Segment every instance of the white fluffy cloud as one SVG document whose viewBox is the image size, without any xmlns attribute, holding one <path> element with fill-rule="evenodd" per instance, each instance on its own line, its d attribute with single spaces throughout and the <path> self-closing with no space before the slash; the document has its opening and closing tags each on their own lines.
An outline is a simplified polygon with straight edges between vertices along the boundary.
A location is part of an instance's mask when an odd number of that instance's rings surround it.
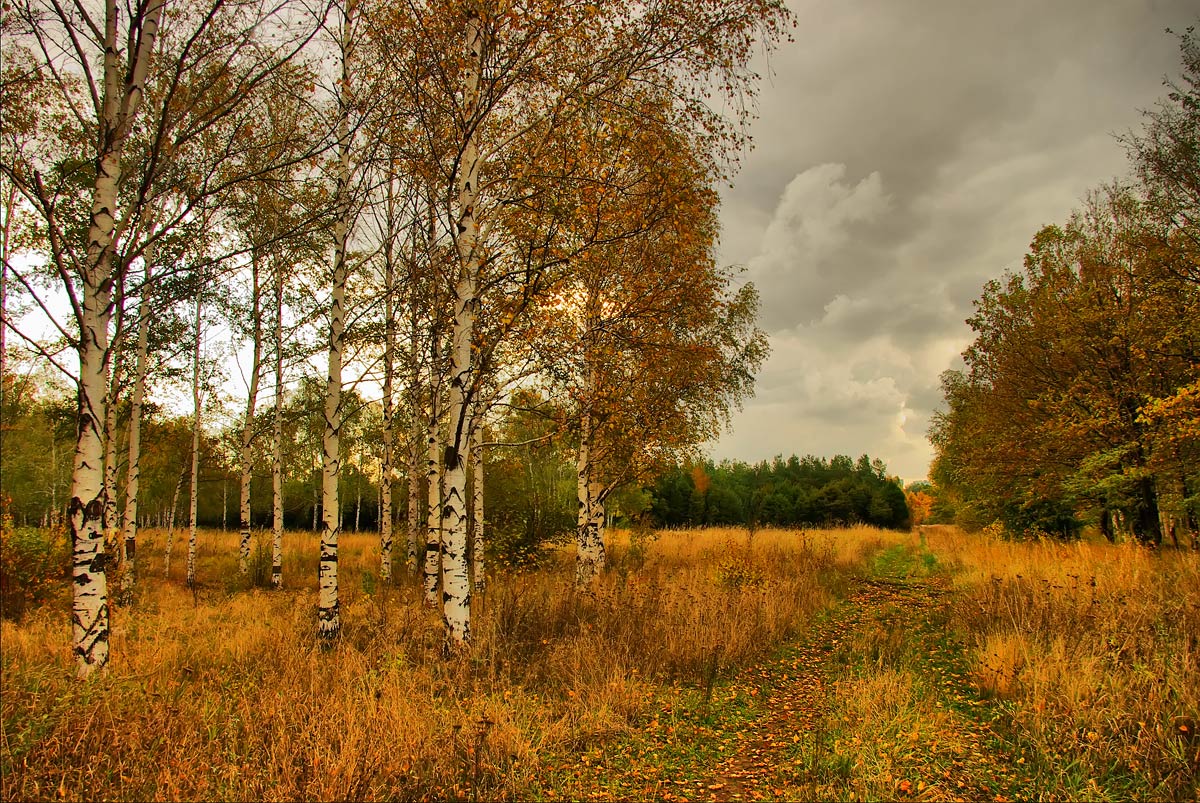
<svg viewBox="0 0 1200 803">
<path fill-rule="evenodd" d="M 761 287 L 770 289 L 763 302 L 763 321 L 768 329 L 815 318 L 831 299 L 857 281 L 854 270 L 848 270 L 845 256 L 853 250 L 855 230 L 883 218 L 892 204 L 876 171 L 854 184 L 845 181 L 846 165 L 829 163 L 810 168 L 798 174 L 788 183 L 764 232 L 758 253 L 748 264 L 749 277 Z"/>
</svg>

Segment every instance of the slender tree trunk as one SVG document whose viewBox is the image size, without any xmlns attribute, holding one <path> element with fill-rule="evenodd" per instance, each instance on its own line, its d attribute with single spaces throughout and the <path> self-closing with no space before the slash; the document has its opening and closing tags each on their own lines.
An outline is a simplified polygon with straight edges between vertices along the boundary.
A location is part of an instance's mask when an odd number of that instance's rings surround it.
<svg viewBox="0 0 1200 803">
<path fill-rule="evenodd" d="M 442 531 L 441 505 L 442 501 L 442 475 L 438 431 L 438 382 L 430 379 L 430 409 L 427 433 L 427 457 L 426 466 L 428 513 L 423 576 L 424 603 L 430 607 L 437 607 L 441 565 Z M 438 349 L 435 331 L 435 354 Z"/>
<path fill-rule="evenodd" d="M 471 594 L 467 553 L 466 466 L 472 386 L 472 349 L 478 301 L 478 281 L 482 265 L 476 209 L 481 161 L 477 139 L 479 108 L 479 84 L 483 45 L 482 23 L 477 16 L 467 21 L 466 43 L 464 119 L 472 123 L 464 148 L 458 174 L 458 198 L 459 216 L 456 242 L 460 266 L 460 275 L 455 287 L 454 322 L 451 343 L 447 443 L 444 453 L 444 495 L 442 505 L 443 617 L 448 647 L 462 647 L 470 642 L 470 604 Z"/>
<path fill-rule="evenodd" d="M 341 525 L 339 487 L 341 472 L 340 444 L 343 343 L 345 320 L 344 302 L 347 277 L 346 250 L 351 215 L 349 198 L 350 154 L 349 102 L 352 6 L 348 0 L 343 9 L 341 49 L 342 71 L 339 93 L 339 119 L 338 126 L 339 160 L 335 191 L 337 217 L 334 226 L 334 249 L 331 280 L 331 300 L 327 387 L 325 396 L 322 478 L 322 525 L 319 568 L 318 636 L 326 643 L 340 634 L 340 617 L 338 591 L 338 541 Z"/>
<path fill-rule="evenodd" d="M 1134 522 L 1134 535 L 1143 544 L 1154 546 L 1160 546 L 1162 542 L 1162 533 L 1159 522 L 1157 496 L 1154 480 L 1151 476 L 1139 480 L 1136 485 L 1137 497 L 1136 518 Z"/>
<path fill-rule="evenodd" d="M 136 582 L 136 554 L 138 499 L 140 480 L 140 428 L 143 411 L 148 366 L 151 282 L 153 277 L 153 252 L 150 246 L 143 251 L 144 275 L 139 301 L 135 370 L 131 395 L 130 419 L 128 425 L 128 452 L 122 550 L 121 603 L 127 604 L 131 601 Z"/>
<path fill-rule="evenodd" d="M 256 252 L 251 259 L 251 278 L 252 282 L 251 311 L 253 326 L 252 360 L 246 406 L 241 436 L 239 512 L 240 536 L 240 569 L 243 576 L 248 575 L 250 559 L 251 525 L 251 484 L 252 480 L 254 423 L 261 370 L 262 346 L 261 302 L 261 289 L 258 256 Z"/>
<path fill-rule="evenodd" d="M 419 327 L 416 307 L 414 303 L 411 310 L 411 371 L 409 389 L 410 428 L 408 450 L 408 468 L 407 555 L 406 566 L 409 577 L 415 577 L 417 572 L 419 534 L 421 523 L 420 483 L 419 478 L 422 440 L 421 411 L 421 392 L 419 355 Z"/>
<path fill-rule="evenodd" d="M 389 178 L 387 189 L 387 206 L 386 210 L 388 234 L 384 242 L 384 317 L 384 349 L 382 415 L 383 443 L 382 447 L 380 479 L 380 576 L 382 581 L 390 582 L 392 573 L 393 517 L 392 487 L 393 481 L 394 405 L 393 392 L 395 324 L 394 316 L 395 272 L 392 225 L 394 218 L 394 180 Z"/>
<path fill-rule="evenodd" d="M 420 449 L 421 448 L 419 407 L 413 406 L 413 420 L 408 447 L 407 518 L 407 544 L 406 567 L 408 575 L 413 578 L 416 574 L 417 567 L 419 536 L 421 525 Z"/>
<path fill-rule="evenodd" d="M 276 264 L 275 270 L 275 391 L 273 425 L 272 480 L 273 518 L 272 559 L 272 586 L 278 590 L 282 586 L 283 491 L 282 443 L 283 439 L 283 337 L 282 333 L 283 303 L 283 270 Z"/>
<path fill-rule="evenodd" d="M 482 593 L 486 591 L 485 557 L 484 496 L 484 479 L 483 420 L 477 409 L 473 429 L 471 454 L 472 460 L 472 501 L 473 513 L 472 552 L 474 587 L 477 592 Z"/>
<path fill-rule="evenodd" d="M 51 493 L 50 526 L 57 525 L 60 514 L 58 504 L 58 473 L 59 469 L 58 456 L 57 439 L 51 436 L 51 469 L 52 473 L 51 484 Z"/>
<path fill-rule="evenodd" d="M 119 533 L 117 499 L 118 472 L 117 401 L 123 379 L 121 367 L 122 363 L 116 354 L 123 339 L 124 323 L 123 309 L 124 305 L 123 281 L 118 281 L 115 286 L 116 292 L 114 307 L 114 332 L 110 344 L 109 377 L 105 402 L 106 413 L 104 466 L 106 495 L 104 517 L 106 547 L 115 543 Z"/>
<path fill-rule="evenodd" d="M 200 375 L 202 336 L 202 301 L 203 277 L 201 275 L 195 303 L 196 329 L 193 356 L 193 393 L 194 415 L 192 436 L 191 477 L 189 508 L 189 535 L 187 559 L 186 583 L 190 588 L 195 583 L 198 540 L 198 523 L 197 519 L 198 507 L 199 455 L 202 424 L 202 404 Z"/>
<path fill-rule="evenodd" d="M 179 502 L 184 482 L 188 475 L 190 464 L 185 463 L 181 469 L 177 483 L 174 490 L 170 509 L 167 515 L 167 529 L 164 565 L 164 576 L 169 579 L 170 575 L 170 566 L 173 549 L 174 529 Z"/>
<path fill-rule="evenodd" d="M 592 460 L 592 424 L 590 412 L 585 408 L 581 421 L 580 445 L 577 454 L 577 496 L 578 502 L 577 535 L 576 583 L 580 587 L 587 586 L 605 567 L 606 557 L 603 537 L 604 507 L 599 497 L 600 485 L 595 481 Z"/>
<path fill-rule="evenodd" d="M 106 379 L 109 356 L 108 332 L 113 275 L 114 235 L 123 148 L 142 99 L 149 62 L 165 4 L 164 0 L 150 0 L 139 9 L 137 32 L 136 46 L 129 47 L 127 66 L 119 65 L 118 16 L 115 0 L 105 3 L 103 86 L 95 176 L 85 259 L 79 274 L 82 297 L 77 309 L 79 329 L 78 351 L 79 365 L 78 428 L 68 511 L 73 543 L 73 649 L 80 679 L 106 667 L 109 653 L 109 613 L 104 545 L 104 511 L 106 496 L 102 464 L 104 436 Z"/>
<path fill-rule="evenodd" d="M 4 182 L 3 202 L 3 221 L 0 227 L 0 409 L 3 409 L 5 395 L 3 377 L 7 376 L 6 339 L 8 324 L 7 301 L 7 266 L 9 261 L 13 214 L 17 204 L 17 188 L 13 182 Z"/>
<path fill-rule="evenodd" d="M 97 197 L 91 229 L 98 230 L 97 219 L 108 216 L 107 231 L 90 233 L 89 258 L 93 249 L 102 248 L 90 280 L 85 282 L 82 309 L 79 355 L 80 366 L 77 441 L 74 459 L 68 516 L 73 537 L 73 641 L 79 677 L 84 678 L 107 665 L 109 651 L 109 612 L 104 543 L 104 511 L 106 492 L 103 482 L 104 400 L 107 388 L 105 363 L 108 352 L 108 262 L 111 258 L 110 243 L 112 228 L 110 211 L 115 203 L 117 160 L 102 159 L 101 175 L 97 179 Z M 112 187 L 103 186 L 111 178 Z M 97 240 L 110 240 L 100 245 Z"/>
</svg>

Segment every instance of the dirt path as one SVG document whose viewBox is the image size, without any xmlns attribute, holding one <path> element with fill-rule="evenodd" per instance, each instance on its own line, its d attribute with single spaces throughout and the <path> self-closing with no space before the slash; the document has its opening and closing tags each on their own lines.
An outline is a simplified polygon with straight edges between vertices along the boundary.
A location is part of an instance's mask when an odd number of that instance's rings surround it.
<svg viewBox="0 0 1200 803">
<path fill-rule="evenodd" d="M 832 658 L 841 654 L 857 633 L 887 605 L 902 604 L 917 612 L 934 606 L 934 590 L 928 586 L 908 586 L 886 581 L 863 580 L 835 614 L 808 634 L 807 638 L 779 662 L 758 669 L 751 677 L 760 679 L 770 692 L 765 704 L 770 714 L 757 725 L 757 737 L 716 768 L 711 781 L 706 786 L 712 800 L 751 800 L 768 798 L 778 788 L 778 769 L 790 761 L 794 746 L 807 735 L 819 732 L 830 713 L 832 687 L 840 676 L 842 667 Z"/>
<path fill-rule="evenodd" d="M 875 557 L 870 576 L 853 579 L 848 595 L 772 658 L 718 685 L 707 699 L 700 691 L 683 692 L 641 731 L 627 739 L 590 749 L 563 768 L 562 785 L 572 799 L 680 801 L 839 800 L 1006 801 L 1023 797 L 1019 752 L 991 729 L 999 709 L 979 697 L 969 675 L 969 650 L 956 640 L 953 624 L 955 593 L 931 554 L 898 546 Z"/>
<path fill-rule="evenodd" d="M 942 576 L 915 578 L 858 579 L 849 597 L 782 657 L 738 678 L 734 685 L 764 695 L 765 716 L 755 723 L 750 737 L 739 742 L 739 750 L 719 764 L 691 798 L 712 801 L 740 801 L 824 798 L 837 789 L 852 793 L 856 740 L 866 750 L 872 734 L 840 729 L 838 705 L 839 685 L 853 677 L 900 663 L 920 671 L 920 678 L 939 709 L 965 708 L 966 715 L 949 714 L 939 721 L 942 743 L 953 746 L 939 754 L 938 744 L 912 744 L 911 761 L 898 763 L 893 789 L 868 791 L 866 797 L 924 800 L 1007 800 L 997 789 L 1007 788 L 1013 780 L 994 751 L 995 736 L 984 719 L 971 710 L 981 705 L 953 653 L 943 642 L 952 593 Z"/>
</svg>

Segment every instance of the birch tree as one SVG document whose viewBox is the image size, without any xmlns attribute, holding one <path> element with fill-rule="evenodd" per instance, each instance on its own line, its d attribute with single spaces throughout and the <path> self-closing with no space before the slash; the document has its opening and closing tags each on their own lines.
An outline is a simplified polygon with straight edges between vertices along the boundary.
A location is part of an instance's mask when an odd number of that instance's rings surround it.
<svg viewBox="0 0 1200 803">
<path fill-rule="evenodd" d="M 197 511 L 199 492 L 199 464 L 200 442 L 202 430 L 202 387 L 201 383 L 202 335 L 203 328 L 202 309 L 204 278 L 202 272 L 198 276 L 198 286 L 195 293 L 195 336 L 192 357 L 192 389 L 193 409 L 189 509 L 189 533 L 186 568 L 186 584 L 190 587 L 195 584 L 196 570 L 196 556 L 198 545 L 198 530 Z"/>
<path fill-rule="evenodd" d="M 109 356 L 109 335 L 118 221 L 117 201 L 122 178 L 122 155 L 141 108 L 146 79 L 166 0 L 152 0 L 135 8 L 122 36 L 116 2 L 109 0 L 97 19 L 82 7 L 43 9 L 26 2 L 13 10 L 45 58 L 45 68 L 57 83 L 91 140 L 95 171 L 91 186 L 91 212 L 83 249 L 66 241 L 55 193 L 47 184 L 54 179 L 37 167 L 14 160 L 2 167 L 44 216 L 53 262 L 68 292 L 77 328 L 75 342 L 78 361 L 78 433 L 68 510 L 73 546 L 73 646 L 79 676 L 84 679 L 106 666 L 109 653 L 109 609 L 104 547 L 105 493 L 103 463 L 106 382 Z M 75 78 L 64 74 L 64 59 L 73 59 L 87 90 L 86 101 L 74 92 Z M 102 55 L 98 75 L 94 69 L 96 55 Z"/>
<path fill-rule="evenodd" d="M 143 273 L 137 315 L 136 351 L 128 427 L 128 451 L 126 467 L 126 488 L 122 527 L 121 565 L 121 601 L 127 604 L 131 601 L 136 583 L 136 554 L 138 515 L 138 496 L 140 488 L 141 426 L 148 370 L 151 309 L 150 305 L 154 274 L 155 247 L 151 245 L 142 251 Z"/>
<path fill-rule="evenodd" d="M 341 457 L 343 339 L 345 327 L 345 298 L 347 275 L 347 243 L 351 226 L 352 203 L 350 198 L 351 148 L 351 69 L 354 15 L 354 1 L 348 0 L 342 8 L 340 40 L 341 77 L 338 83 L 337 104 L 337 160 L 335 171 L 333 238 L 327 385 L 325 399 L 322 474 L 322 523 L 319 565 L 318 635 L 325 643 L 340 635 L 340 614 L 338 592 L 338 539 L 341 526 L 339 488 Z"/>
<path fill-rule="evenodd" d="M 119 10 L 117 2 L 60 4 L 51 0 L 23 0 L 8 7 L 13 24 L 5 38 L 16 37 L 38 56 L 38 67 L 66 108 L 69 125 L 44 131 L 34 149 L 4 153 L 0 167 L 39 216 L 49 268 L 67 297 L 73 323 L 58 329 L 75 347 L 78 365 L 79 427 L 69 509 L 74 547 L 74 650 L 81 678 L 104 667 L 108 654 L 108 600 L 103 548 L 106 490 L 103 472 L 105 381 L 111 361 L 110 332 L 114 288 L 144 245 L 148 210 L 165 189 L 169 173 L 175 186 L 187 185 L 190 202 L 197 202 L 240 178 L 235 175 L 201 168 L 203 161 L 188 162 L 193 150 L 222 137 L 236 139 L 236 127 L 225 125 L 278 65 L 290 59 L 306 40 L 304 12 L 245 4 L 171 4 L 170 25 L 162 27 L 167 0 L 150 0 Z M 82 234 L 72 230 L 71 209 L 85 200 L 91 215 Z M 193 211 L 189 202 L 171 219 L 159 218 L 159 231 L 168 231 Z M 133 136 L 141 143 L 136 161 L 125 162 Z M 257 47 L 264 36 L 272 39 L 272 48 Z M 214 152 L 227 155 L 237 148 L 217 148 Z"/>
<path fill-rule="evenodd" d="M 284 394 L 283 377 L 283 318 L 284 276 L 282 264 L 277 263 L 273 270 L 274 302 L 274 390 L 272 446 L 272 559 L 271 582 L 273 588 L 278 589 L 282 588 L 282 538 L 284 526 L 283 489 L 283 398 Z"/>
</svg>

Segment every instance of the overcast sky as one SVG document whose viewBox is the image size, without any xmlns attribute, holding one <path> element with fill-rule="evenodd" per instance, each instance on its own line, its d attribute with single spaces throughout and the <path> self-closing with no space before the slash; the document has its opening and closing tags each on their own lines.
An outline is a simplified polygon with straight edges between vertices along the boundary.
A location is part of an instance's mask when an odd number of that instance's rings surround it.
<svg viewBox="0 0 1200 803">
<path fill-rule="evenodd" d="M 793 41 L 774 53 L 751 131 L 756 144 L 722 198 L 722 261 L 743 265 L 762 296 L 760 324 L 770 335 L 772 354 L 758 376 L 757 392 L 709 454 L 755 462 L 779 454 L 869 454 L 884 460 L 890 471 L 908 480 L 925 478 L 933 451 L 926 437 L 930 415 L 940 404 L 939 378 L 972 339 L 966 319 L 986 280 L 1019 268 L 1030 240 L 1042 225 L 1063 222 L 1091 188 L 1128 172 L 1124 149 L 1113 137 L 1141 126 L 1141 113 L 1166 93 L 1161 81 L 1180 72 L 1178 41 L 1163 29 L 1183 30 L 1198 18 L 1195 2 L 1152 0 L 790 0 L 798 21 Z"/>
</svg>

